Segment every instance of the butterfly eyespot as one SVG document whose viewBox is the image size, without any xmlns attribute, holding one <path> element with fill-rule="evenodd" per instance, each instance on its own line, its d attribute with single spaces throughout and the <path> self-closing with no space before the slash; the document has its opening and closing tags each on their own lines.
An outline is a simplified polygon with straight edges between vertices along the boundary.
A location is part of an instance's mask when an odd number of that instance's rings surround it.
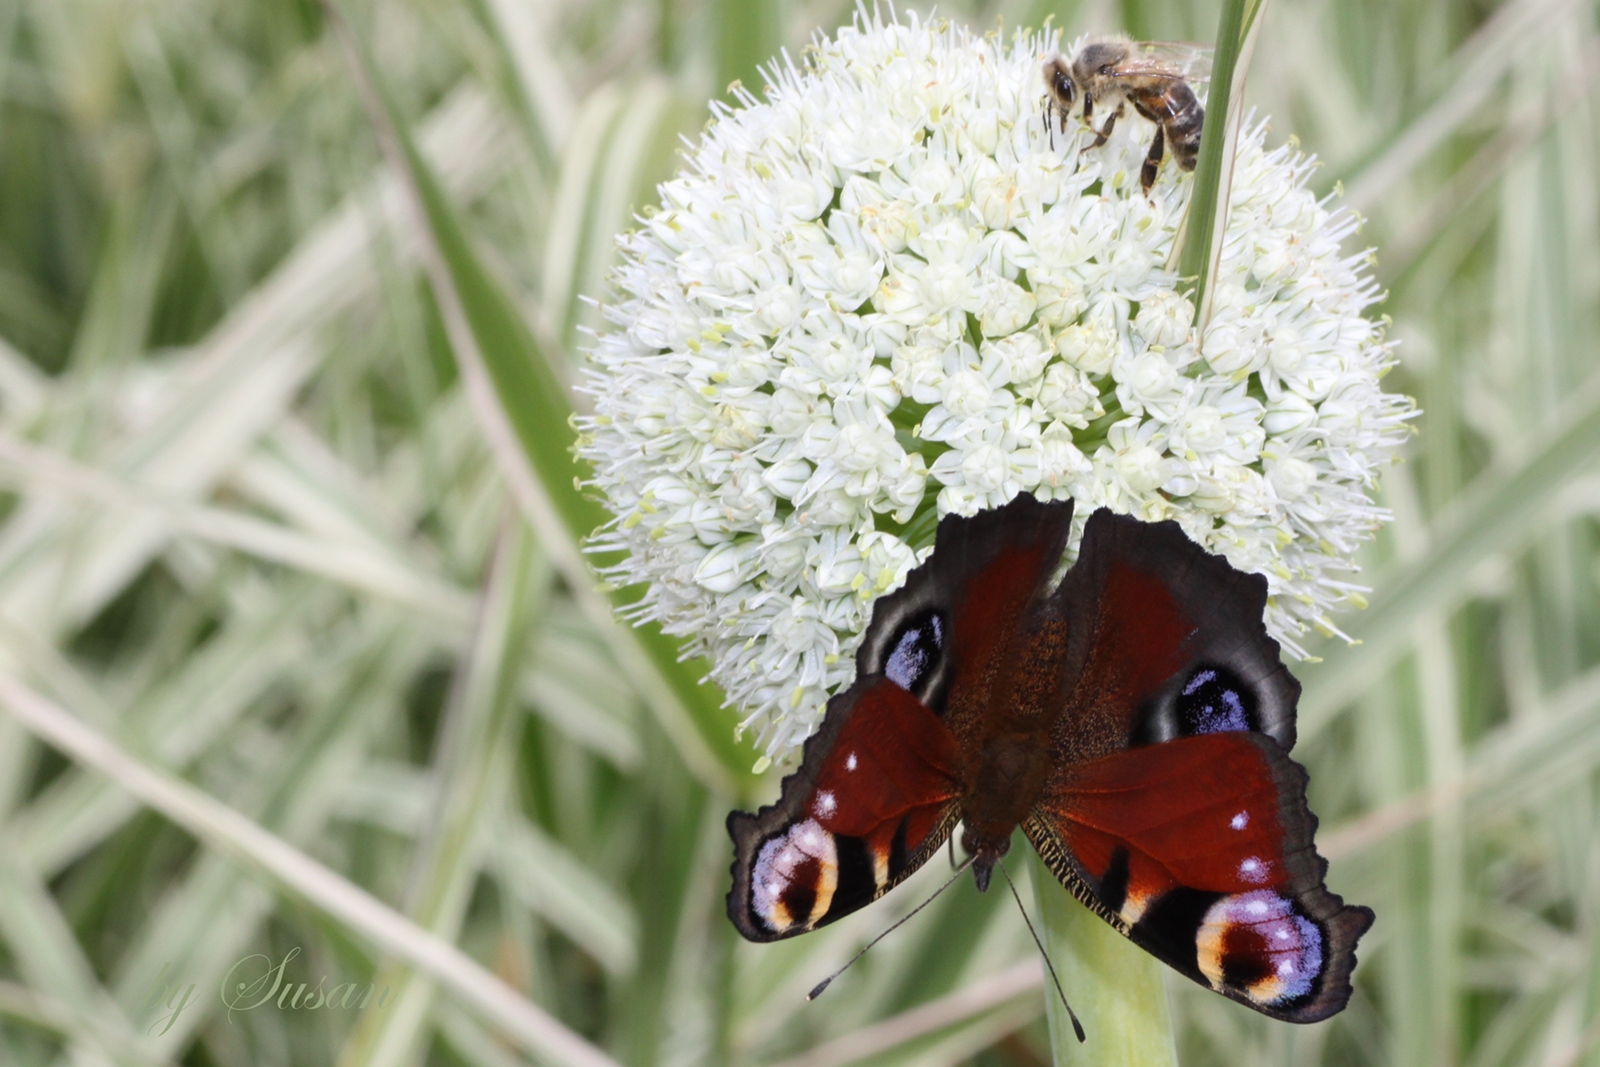
<svg viewBox="0 0 1600 1067">
<path fill-rule="evenodd" d="M 1271 890 L 1257 890 L 1219 898 L 1206 913 L 1196 937 L 1198 969 L 1215 988 L 1229 988 L 1243 993 L 1254 1003 L 1281 1008 L 1311 994 L 1323 966 L 1323 935 L 1321 929 L 1291 900 Z"/>
<path fill-rule="evenodd" d="M 896 629 L 887 647 L 887 654 L 882 671 L 889 680 L 919 698 L 926 699 L 933 687 L 933 681 L 943 660 L 947 629 L 944 618 L 938 611 L 930 609 L 908 619 Z"/>
<path fill-rule="evenodd" d="M 1130 742 L 1135 745 L 1156 743 L 1179 737 L 1234 731 L 1263 731 L 1258 694 L 1230 668 L 1214 663 L 1201 663 L 1192 667 L 1166 689 L 1167 694 L 1146 707 L 1137 719 Z"/>
<path fill-rule="evenodd" d="M 761 925 L 774 933 L 784 933 L 796 926 L 808 927 L 829 910 L 838 878 L 838 856 L 834 835 L 823 829 L 815 820 L 805 819 L 790 826 L 783 832 L 767 839 L 758 850 L 752 872 L 751 910 Z"/>
<path fill-rule="evenodd" d="M 1179 692 L 1177 703 L 1181 732 L 1185 735 L 1256 729 L 1257 725 L 1254 694 L 1233 672 L 1222 666 L 1203 665 L 1193 670 Z"/>
</svg>

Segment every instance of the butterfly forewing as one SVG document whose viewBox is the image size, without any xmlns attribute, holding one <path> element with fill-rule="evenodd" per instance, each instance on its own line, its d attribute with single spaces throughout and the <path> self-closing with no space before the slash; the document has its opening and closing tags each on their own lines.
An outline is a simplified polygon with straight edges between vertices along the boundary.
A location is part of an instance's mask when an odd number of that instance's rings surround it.
<svg viewBox="0 0 1600 1067">
<path fill-rule="evenodd" d="M 1073 502 L 1043 503 L 1021 496 L 1009 505 L 967 518 L 951 516 L 939 525 L 934 552 L 926 563 L 912 571 L 901 589 L 878 600 L 857 657 L 858 678 L 881 673 L 908 690 L 935 712 L 945 716 L 958 673 L 960 696 L 952 728 L 964 734 L 986 693 L 1034 603 L 1040 599 L 1059 560 L 1070 529 Z"/>
<path fill-rule="evenodd" d="M 1263 618 L 1268 591 L 1264 577 L 1234 570 L 1223 557 L 1207 554 L 1173 522 L 1146 523 L 1100 509 L 1086 523 L 1079 556 L 1056 595 L 1072 624 L 1067 670 L 1073 682 L 1051 741 L 1071 758 L 1090 758 L 1125 747 L 1170 739 L 1232 723 L 1273 736 L 1287 750 L 1294 745 L 1294 712 L 1300 686 L 1280 661 L 1278 644 L 1266 634 Z"/>
</svg>

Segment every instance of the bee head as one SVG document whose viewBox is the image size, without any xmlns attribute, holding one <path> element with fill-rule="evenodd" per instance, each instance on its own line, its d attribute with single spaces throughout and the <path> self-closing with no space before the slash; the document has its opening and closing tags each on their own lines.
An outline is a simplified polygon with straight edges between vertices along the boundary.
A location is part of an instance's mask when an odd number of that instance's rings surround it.
<svg viewBox="0 0 1600 1067">
<path fill-rule="evenodd" d="M 1075 101 L 1076 89 L 1067 61 L 1060 54 L 1053 54 L 1045 60 L 1043 66 L 1043 74 L 1047 90 L 1057 105 L 1065 111 L 1071 109 Z"/>
</svg>

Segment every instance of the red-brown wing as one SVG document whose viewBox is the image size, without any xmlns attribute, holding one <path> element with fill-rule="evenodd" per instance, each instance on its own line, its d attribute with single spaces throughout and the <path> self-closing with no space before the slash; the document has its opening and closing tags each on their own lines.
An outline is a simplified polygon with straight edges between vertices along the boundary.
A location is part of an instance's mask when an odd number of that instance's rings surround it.
<svg viewBox="0 0 1600 1067">
<path fill-rule="evenodd" d="M 1059 562 L 1071 527 L 1072 501 L 1041 502 L 1024 493 L 1006 505 L 967 517 L 948 515 L 939 524 L 933 555 L 909 574 L 903 587 L 875 602 L 873 616 L 857 654 L 857 678 L 881 674 L 901 685 L 943 718 L 959 738 L 967 736 L 975 719 L 988 705 L 988 692 L 1031 609 L 1050 593 L 1049 582 Z"/>
<path fill-rule="evenodd" d="M 1190 978 L 1273 1017 L 1298 1022 L 1317 1021 L 1342 1009 L 1349 997 L 1356 941 L 1374 919 L 1370 909 L 1346 906 L 1322 884 L 1326 865 L 1313 848 L 1315 821 L 1304 801 L 1305 774 L 1270 737 L 1250 730 L 1196 734 L 1124 751 L 1070 767 L 1055 781 L 1023 828 L 1049 866 L 1072 892 L 1125 935 Z"/>
<path fill-rule="evenodd" d="M 1056 594 L 1071 625 L 1067 658 L 1073 683 L 1050 740 L 1056 763 L 1025 831 L 1063 884 L 1115 927 L 1186 975 L 1267 1014 L 1293 1021 L 1313 1021 L 1344 1007 L 1356 940 L 1373 919 L 1370 910 L 1346 906 L 1323 887 L 1324 864 L 1313 849 L 1315 822 L 1304 801 L 1304 773 L 1289 757 L 1299 688 L 1265 629 L 1266 580 L 1240 572 L 1190 541 L 1174 523 L 1146 523 L 1100 510 L 1087 522 L 1079 558 Z"/>
<path fill-rule="evenodd" d="M 727 911 L 736 928 L 749 940 L 770 941 L 802 933 L 834 921 L 876 899 L 919 867 L 946 840 L 957 817 L 954 801 L 960 794 L 954 738 L 936 715 L 904 689 L 881 676 L 869 676 L 831 700 L 819 732 L 808 741 L 800 768 L 784 780 L 779 801 L 752 814 L 732 812 L 727 823 L 736 848 Z"/>
<path fill-rule="evenodd" d="M 1263 619 L 1268 591 L 1264 577 L 1235 570 L 1222 556 L 1208 554 L 1172 522 L 1146 523 L 1100 508 L 1087 521 L 1078 559 L 1055 594 L 1071 625 L 1067 661 L 1073 683 L 1051 737 L 1064 763 L 1087 760 L 1135 745 L 1227 729 L 1247 729 L 1269 734 L 1287 751 L 1294 745 L 1294 713 L 1300 686 L 1280 661 L 1278 644 L 1267 635 Z"/>
<path fill-rule="evenodd" d="M 878 600 L 857 655 L 857 681 L 829 703 L 821 729 L 807 744 L 800 769 L 784 781 L 780 802 L 753 815 L 733 812 L 727 821 L 736 852 L 728 904 L 730 918 L 745 937 L 763 942 L 804 932 L 859 909 L 905 878 L 946 840 L 959 814 L 957 802 L 965 792 L 959 744 L 973 732 L 1019 625 L 1044 598 L 1071 527 L 1072 502 L 1046 503 L 1024 495 L 1009 504 L 971 517 L 948 516 L 941 522 L 931 558 L 909 574 L 903 588 Z"/>
</svg>

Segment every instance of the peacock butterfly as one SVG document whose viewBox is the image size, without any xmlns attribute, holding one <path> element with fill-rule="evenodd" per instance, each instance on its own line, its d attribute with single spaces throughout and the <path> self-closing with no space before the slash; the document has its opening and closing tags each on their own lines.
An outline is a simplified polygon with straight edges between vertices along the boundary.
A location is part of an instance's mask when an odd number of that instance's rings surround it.
<svg viewBox="0 0 1600 1067">
<path fill-rule="evenodd" d="M 1172 522 L 1148 523 L 1100 509 L 1087 520 L 1077 563 L 1051 588 L 1071 525 L 1072 501 L 1042 503 L 1025 493 L 999 509 L 941 520 L 933 554 L 896 592 L 879 600 L 857 655 L 856 681 L 833 698 L 775 805 L 727 818 L 735 849 L 728 915 L 746 939 L 771 942 L 829 924 L 869 903 L 910 875 L 949 838 L 958 820 L 978 887 L 984 891 L 1018 824 L 1066 889 L 1119 932 L 1195 981 L 1277 1019 L 1309 1023 L 1339 1012 L 1349 999 L 1356 944 L 1374 915 L 1326 890 L 1302 768 L 1290 758 L 1299 690 L 1263 625 L 1267 582 L 1201 550 Z"/>
</svg>

